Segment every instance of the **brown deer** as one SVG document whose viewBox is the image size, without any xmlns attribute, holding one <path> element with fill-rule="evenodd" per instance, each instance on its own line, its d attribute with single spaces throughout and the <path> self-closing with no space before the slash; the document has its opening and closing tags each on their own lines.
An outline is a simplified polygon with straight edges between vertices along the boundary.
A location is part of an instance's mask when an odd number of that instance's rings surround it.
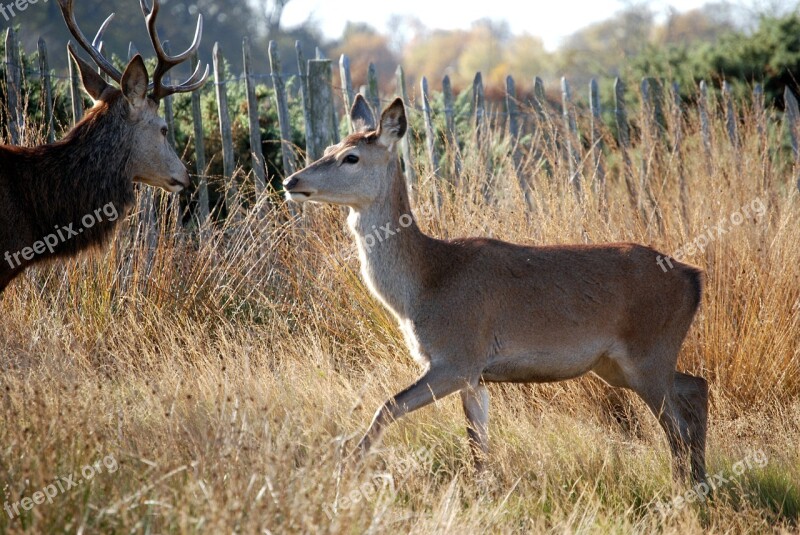
<svg viewBox="0 0 800 535">
<path fill-rule="evenodd" d="M 395 146 L 408 129 L 403 101 L 397 98 L 383 113 L 375 129 L 373 114 L 363 97 L 357 97 L 350 115 L 358 131 L 327 150 L 322 158 L 284 180 L 288 199 L 349 206 L 348 224 L 356 240 L 363 278 L 371 291 L 396 317 L 413 358 L 427 369 L 420 379 L 381 406 L 358 447 L 364 455 L 390 422 L 449 394 L 459 392 L 468 424 L 468 436 L 478 470 L 487 456 L 489 399 L 486 382 L 545 382 L 565 380 L 592 372 L 613 386 L 633 389 L 657 417 L 670 443 L 675 479 L 685 480 L 689 459 L 694 480 L 701 482 L 706 477 L 704 456 L 707 421 L 707 381 L 676 371 L 677 355 L 701 300 L 703 274 L 698 268 L 672 261 L 674 268 L 666 273 L 656 263 L 661 256 L 650 247 L 629 243 L 602 245 L 524 246 L 486 238 L 471 238 L 443 241 L 424 234 L 415 223 Z"/>
<path fill-rule="evenodd" d="M 141 56 L 136 55 L 121 74 L 100 52 L 97 45 L 113 16 L 107 18 L 93 41 L 89 42 L 78 27 L 74 17 L 73 0 L 59 0 L 59 5 L 70 32 L 103 72 L 120 87 L 111 87 L 89 64 L 78 57 L 70 44 L 69 53 L 78 66 L 85 91 L 95 102 L 84 118 L 61 140 L 55 143 L 31 148 L 0 145 L 0 292 L 29 265 L 54 257 L 72 256 L 85 249 L 101 245 L 108 240 L 122 215 L 126 214 L 134 202 L 133 182 L 140 182 L 174 192 L 180 191 L 190 183 L 188 172 L 167 139 L 167 124 L 158 114 L 159 101 L 169 95 L 199 89 L 208 77 L 208 66 L 203 74 L 198 66 L 187 81 L 179 85 L 165 85 L 162 80 L 167 71 L 186 60 L 198 49 L 202 33 L 202 15 L 198 19 L 194 41 L 187 51 L 176 56 L 165 55 L 155 25 L 161 3 L 155 0 L 151 9 L 141 0 L 141 6 L 158 60 L 151 84 Z"/>
</svg>

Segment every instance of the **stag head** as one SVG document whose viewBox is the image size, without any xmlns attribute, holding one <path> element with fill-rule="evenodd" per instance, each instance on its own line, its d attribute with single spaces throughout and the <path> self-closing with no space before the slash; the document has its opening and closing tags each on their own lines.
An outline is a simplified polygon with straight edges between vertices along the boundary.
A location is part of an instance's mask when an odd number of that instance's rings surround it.
<svg viewBox="0 0 800 535">
<path fill-rule="evenodd" d="M 113 13 L 106 19 L 91 42 L 85 36 L 78 26 L 74 15 L 74 0 L 57 0 L 68 28 L 81 47 L 87 52 L 99 69 L 118 85 L 118 89 L 107 83 L 93 67 L 78 56 L 70 43 L 68 47 L 69 53 L 78 66 L 85 91 L 97 104 L 107 104 L 117 99 L 121 92 L 127 106 L 126 127 L 131 129 L 132 136 L 131 151 L 132 172 L 134 180 L 172 192 L 179 192 L 190 184 L 188 171 L 168 141 L 166 120 L 158 114 L 159 104 L 162 99 L 172 94 L 190 92 L 200 88 L 208 78 L 209 69 L 207 64 L 203 72 L 199 63 L 190 77 L 183 83 L 176 85 L 165 85 L 163 81 L 165 74 L 171 69 L 189 59 L 199 48 L 202 34 L 203 20 L 199 15 L 194 39 L 190 47 L 183 53 L 173 56 L 166 54 L 157 33 L 156 22 L 160 6 L 159 0 L 154 0 L 152 8 L 148 6 L 146 0 L 139 0 L 148 31 L 157 59 L 157 63 L 151 82 L 142 57 L 138 54 L 132 58 L 122 73 L 100 52 L 100 44 L 104 33 L 114 17 Z"/>
</svg>

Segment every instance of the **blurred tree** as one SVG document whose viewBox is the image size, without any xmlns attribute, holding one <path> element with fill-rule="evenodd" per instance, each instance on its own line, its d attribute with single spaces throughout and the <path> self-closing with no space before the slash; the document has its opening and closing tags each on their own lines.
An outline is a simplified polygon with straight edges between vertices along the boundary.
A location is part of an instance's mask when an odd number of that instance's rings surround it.
<svg viewBox="0 0 800 535">
<path fill-rule="evenodd" d="M 163 0 L 158 21 L 158 28 L 161 39 L 170 41 L 172 52 L 178 52 L 188 47 L 193 38 L 197 15 L 202 12 L 204 19 L 204 31 L 200 54 L 204 61 L 210 62 L 214 43 L 219 42 L 226 57 L 238 73 L 241 68 L 241 42 L 245 35 L 257 35 L 258 31 L 253 11 L 249 3 L 238 0 L 197 0 L 190 2 Z M 75 14 L 80 27 L 88 38 L 92 39 L 105 18 L 114 11 L 115 17 L 104 37 L 104 49 L 107 55 L 116 54 L 122 62 L 127 59 L 128 45 L 131 41 L 146 59 L 153 55 L 142 12 L 137 2 L 117 0 L 113 2 L 75 2 Z M 66 68 L 66 42 L 71 38 L 56 2 L 52 1 L 29 5 L 28 9 L 13 21 L 21 27 L 20 36 L 25 50 L 33 51 L 40 36 L 44 37 L 49 47 L 51 67 L 63 72 Z M 185 72 L 188 76 L 188 66 L 181 66 Z"/>
<path fill-rule="evenodd" d="M 631 62 L 631 76 L 653 75 L 678 80 L 687 96 L 693 98 L 697 84 L 702 79 L 718 84 L 726 80 L 738 86 L 740 91 L 746 91 L 749 85 L 758 82 L 763 84 L 768 101 L 779 106 L 783 104 L 782 93 L 786 85 L 797 90 L 800 74 L 800 15 L 792 14 L 782 17 L 761 17 L 755 32 L 729 31 L 713 42 L 672 44 L 667 47 L 651 45 Z"/>
<path fill-rule="evenodd" d="M 393 84 L 395 70 L 399 62 L 399 58 L 390 48 L 388 37 L 380 34 L 373 28 L 367 24 L 349 22 L 346 26 L 340 41 L 331 47 L 331 55 L 336 62 L 343 53 L 350 58 L 351 72 L 354 88 L 357 92 L 359 86 L 367 83 L 367 74 L 369 64 L 374 62 L 382 93 L 386 93 Z M 334 69 L 336 73 L 338 85 L 338 69 Z"/>
</svg>

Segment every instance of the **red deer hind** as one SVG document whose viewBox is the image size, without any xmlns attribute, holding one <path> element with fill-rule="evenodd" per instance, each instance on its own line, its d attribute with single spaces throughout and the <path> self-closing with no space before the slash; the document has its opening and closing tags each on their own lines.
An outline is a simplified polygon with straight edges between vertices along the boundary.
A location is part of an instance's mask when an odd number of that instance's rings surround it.
<svg viewBox="0 0 800 535">
<path fill-rule="evenodd" d="M 198 19 L 194 41 L 187 51 L 176 56 L 169 56 L 164 51 L 156 30 L 156 20 L 161 4 L 156 0 L 151 9 L 144 0 L 139 0 L 158 61 L 151 83 L 142 56 L 137 54 L 120 73 L 99 51 L 97 45 L 114 14 L 107 18 L 93 41 L 89 42 L 76 24 L 73 0 L 57 0 L 70 32 L 97 65 L 119 88 L 110 85 L 69 46 L 69 53 L 79 68 L 84 89 L 95 102 L 84 118 L 61 140 L 52 144 L 30 148 L 0 145 L 0 292 L 29 265 L 54 257 L 72 256 L 85 249 L 105 243 L 134 202 L 133 182 L 140 182 L 177 193 L 191 183 L 186 168 L 167 140 L 167 124 L 158 113 L 160 100 L 174 93 L 194 91 L 202 86 L 208 77 L 208 66 L 202 73 L 199 64 L 189 79 L 179 85 L 165 85 L 162 80 L 167 71 L 186 60 L 198 49 L 202 33 L 202 15 Z"/>
<path fill-rule="evenodd" d="M 360 444 L 361 453 L 370 449 L 390 422 L 452 393 L 460 393 L 476 464 L 480 467 L 488 450 L 489 397 L 486 382 L 546 382 L 570 379 L 592 372 L 613 386 L 632 389 L 648 404 L 666 433 L 672 452 L 675 478 L 682 479 L 690 472 L 697 482 L 706 478 L 704 457 L 707 419 L 707 381 L 675 370 L 678 353 L 701 300 L 702 274 L 698 268 L 676 262 L 667 274 L 657 264 L 662 257 L 650 247 L 630 243 L 601 245 L 524 246 L 481 237 L 442 241 L 424 234 L 415 222 L 395 146 L 408 129 L 403 100 L 397 99 L 384 111 L 377 125 L 366 101 L 358 95 L 350 115 L 359 132 L 328 148 L 322 158 L 286 179 L 284 185 L 289 199 L 349 206 L 348 222 L 359 252 L 362 275 L 371 292 L 396 316 L 412 355 L 426 370 L 416 382 L 381 405 Z"/>
</svg>

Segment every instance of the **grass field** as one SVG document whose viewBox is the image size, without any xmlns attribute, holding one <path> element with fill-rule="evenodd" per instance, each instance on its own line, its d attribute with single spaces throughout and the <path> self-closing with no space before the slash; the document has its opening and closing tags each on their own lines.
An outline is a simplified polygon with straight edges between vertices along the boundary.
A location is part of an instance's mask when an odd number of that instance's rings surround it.
<svg viewBox="0 0 800 535">
<path fill-rule="evenodd" d="M 156 533 L 537 533 L 541 532 L 794 533 L 800 529 L 800 205 L 794 170 L 766 152 L 748 114 L 741 129 L 742 148 L 733 150 L 717 123 L 711 160 L 704 156 L 696 125 L 688 124 L 682 158 L 688 195 L 681 201 L 676 158 L 645 156 L 663 224 L 630 206 L 616 148 L 609 149 L 607 211 L 586 185 L 587 200 L 580 206 L 566 185 L 565 164 L 556 162 L 552 179 L 532 158 L 522 161 L 522 172 L 534 183 L 533 209 L 527 209 L 502 138 L 491 138 L 495 164 L 489 169 L 467 148 L 462 181 L 443 190 L 440 209 L 433 204 L 435 183 L 423 167 L 416 206 L 422 228 L 439 237 L 486 235 L 527 244 L 638 241 L 670 254 L 706 235 L 725 217 L 728 230 L 685 259 L 707 271 L 703 303 L 682 352 L 678 368 L 707 377 L 711 386 L 708 469 L 718 489 L 705 501 L 672 484 L 666 439 L 643 403 L 626 394 L 616 397 L 595 377 L 551 385 L 492 385 L 490 474 L 474 478 L 459 400 L 447 398 L 391 426 L 380 447 L 364 466 L 354 468 L 344 461 L 380 403 L 418 376 L 394 323 L 360 281 L 355 250 L 340 209 L 312 206 L 302 223 L 287 221 L 285 207 L 252 211 L 243 219 L 205 230 L 206 239 L 170 226 L 166 211 L 157 248 L 149 252 L 129 219 L 110 248 L 67 263 L 31 270 L 11 284 L 0 299 L 0 438 L 1 532 Z M 642 155 L 633 155 L 637 174 Z"/>
</svg>

